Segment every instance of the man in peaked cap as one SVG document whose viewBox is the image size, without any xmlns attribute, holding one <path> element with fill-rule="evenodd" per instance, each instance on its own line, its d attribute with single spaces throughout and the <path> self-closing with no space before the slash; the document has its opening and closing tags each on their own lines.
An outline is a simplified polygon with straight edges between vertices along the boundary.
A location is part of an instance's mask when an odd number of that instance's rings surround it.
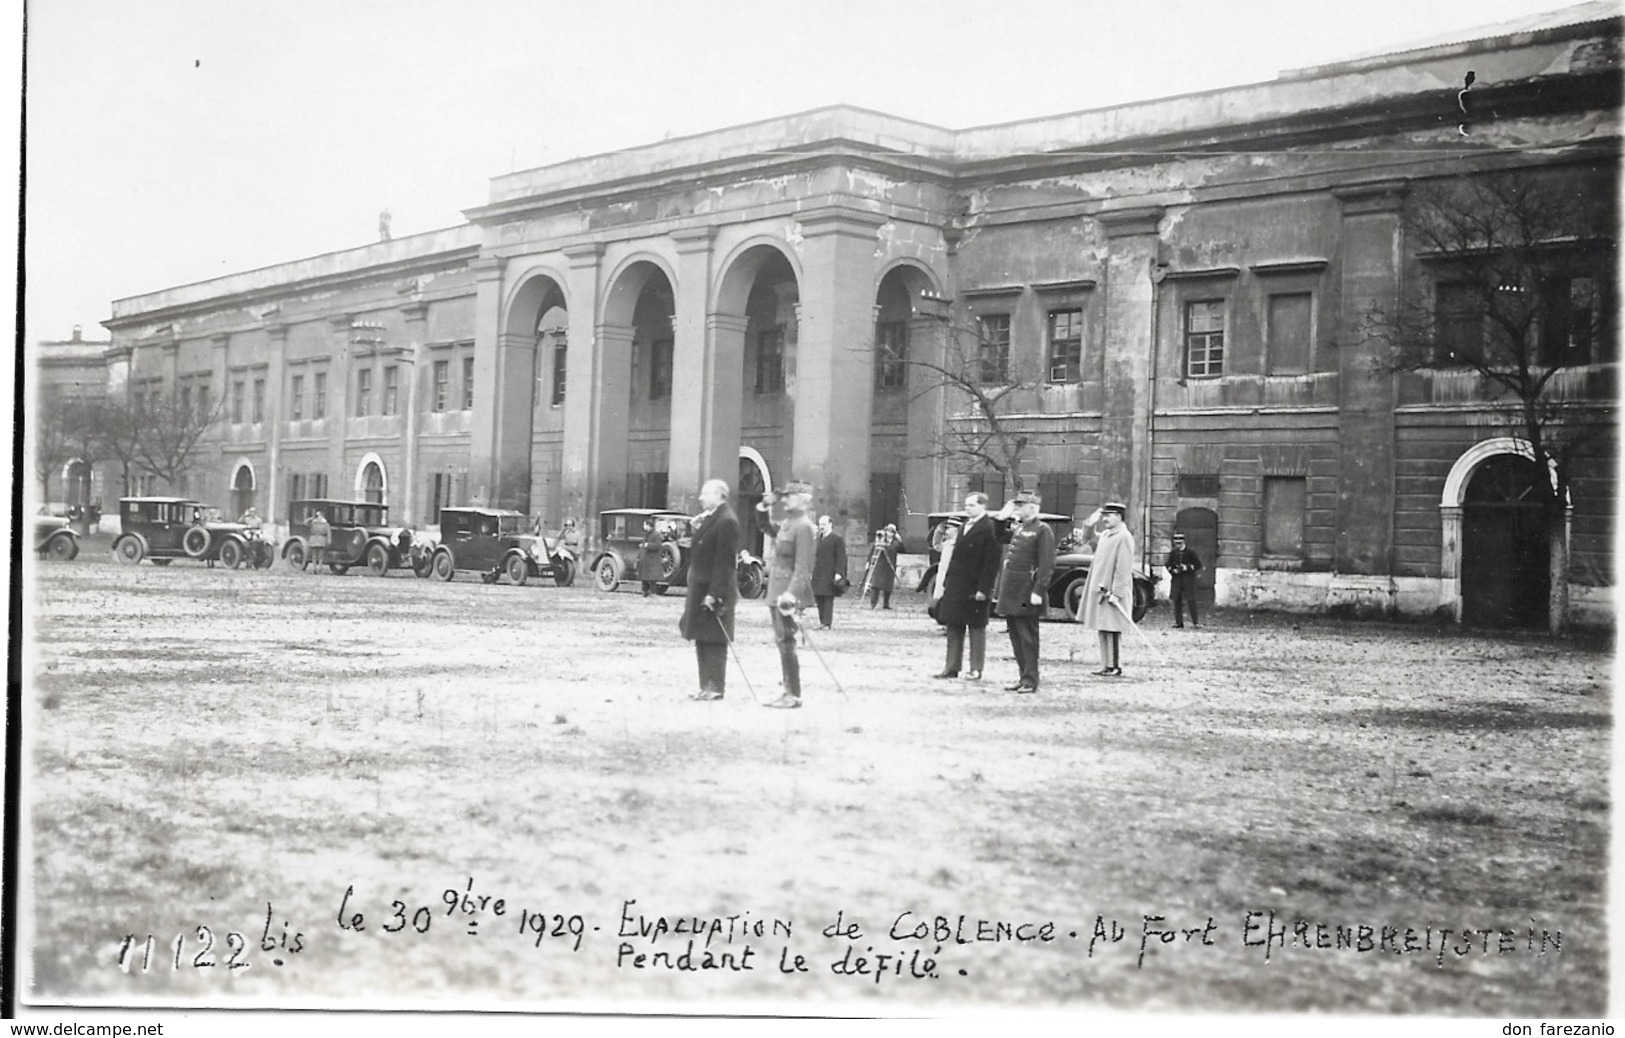
<svg viewBox="0 0 1625 1038">
<path fill-rule="evenodd" d="M 1120 660 L 1120 635 L 1131 624 L 1130 613 L 1133 603 L 1133 570 L 1135 555 L 1133 540 L 1124 524 L 1126 506 L 1118 502 L 1108 502 L 1099 509 L 1101 527 L 1085 588 L 1079 602 L 1077 619 L 1080 625 L 1098 632 L 1101 667 L 1095 674 L 1102 676 L 1117 677 L 1122 675 Z"/>
<path fill-rule="evenodd" d="M 1039 681 L 1039 623 L 1045 612 L 1049 587 L 1056 555 L 1054 533 L 1046 523 L 1038 519 L 1040 496 L 1033 491 L 1020 491 L 1000 513 L 1000 518 L 1007 518 L 1013 509 L 1018 521 L 1005 552 L 998 585 L 997 612 L 1006 618 L 1011 645 L 1018 665 L 1019 680 L 1005 690 L 1021 693 L 1036 693 Z"/>
<path fill-rule="evenodd" d="M 767 595 L 775 640 L 779 650 L 784 691 L 779 699 L 763 705 L 778 708 L 799 708 L 801 704 L 796 638 L 799 628 L 796 612 L 814 604 L 811 580 L 815 554 L 815 528 L 807 514 L 813 488 L 805 482 L 793 480 L 783 486 L 780 499 L 785 515 L 782 522 L 775 523 L 771 517 L 772 495 L 766 496 L 757 506 L 762 527 L 775 538 L 771 553 Z"/>
</svg>

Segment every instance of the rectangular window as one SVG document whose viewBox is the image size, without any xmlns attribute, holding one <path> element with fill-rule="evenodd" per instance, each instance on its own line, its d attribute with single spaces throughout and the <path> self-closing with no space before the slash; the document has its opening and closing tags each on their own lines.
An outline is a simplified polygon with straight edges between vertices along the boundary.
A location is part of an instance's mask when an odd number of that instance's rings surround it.
<svg viewBox="0 0 1625 1038">
<path fill-rule="evenodd" d="M 984 384 L 1003 384 L 1009 382 L 1009 362 L 1011 323 L 1010 314 L 989 314 L 979 317 L 978 372 L 980 381 Z"/>
<path fill-rule="evenodd" d="M 877 322 L 875 334 L 875 389 L 884 391 L 905 389 L 908 352 L 908 323 L 904 321 Z"/>
<path fill-rule="evenodd" d="M 1186 376 L 1193 379 L 1221 377 L 1223 371 L 1224 327 L 1224 300 L 1203 300 L 1186 303 Z"/>
<path fill-rule="evenodd" d="M 1467 363 L 1473 358 L 1481 356 L 1484 332 L 1484 310 L 1474 286 L 1463 282 L 1445 282 L 1436 285 L 1434 302 L 1436 333 L 1433 363 L 1440 366 L 1449 366 Z"/>
<path fill-rule="evenodd" d="M 179 417 L 189 417 L 192 411 L 193 400 L 192 399 L 192 391 L 190 385 L 184 385 L 180 387 L 178 406 Z"/>
<path fill-rule="evenodd" d="M 898 522 L 901 515 L 902 493 L 902 484 L 901 473 L 870 473 L 870 526 L 874 529 L 878 529 L 889 523 Z"/>
<path fill-rule="evenodd" d="M 755 392 L 760 395 L 782 392 L 784 385 L 784 350 L 785 330 L 782 325 L 760 331 L 757 341 L 757 352 L 755 372 Z"/>
<path fill-rule="evenodd" d="M 431 410 L 435 412 L 444 412 L 447 408 L 449 392 L 449 360 L 436 360 L 433 365 L 433 376 L 434 384 L 431 402 Z"/>
<path fill-rule="evenodd" d="M 302 500 L 306 498 L 305 488 L 306 478 L 303 474 L 295 473 L 290 476 L 289 510 L 287 514 L 288 521 L 293 521 L 292 502 Z"/>
<path fill-rule="evenodd" d="M 1305 375 L 1311 370 L 1312 356 L 1312 293 L 1307 293 L 1273 294 L 1268 299 L 1267 322 L 1267 353 L 1268 375 Z"/>
<path fill-rule="evenodd" d="M 1304 554 L 1304 536 L 1306 501 L 1306 479 L 1302 477 L 1265 477 L 1264 482 L 1264 525 L 1262 550 L 1265 555 L 1294 558 L 1302 558 Z"/>
<path fill-rule="evenodd" d="M 1611 358 L 1607 334 L 1609 329 L 1603 298 L 1603 285 L 1593 276 L 1554 276 L 1545 282 L 1540 339 L 1540 363 L 1546 366 L 1580 365 L 1605 362 Z"/>
<path fill-rule="evenodd" d="M 978 473 L 967 476 L 966 493 L 985 493 L 988 498 L 988 509 L 995 512 L 1004 505 L 1006 480 L 997 473 Z M 956 509 L 960 503 L 955 503 Z"/>
<path fill-rule="evenodd" d="M 652 472 L 648 473 L 634 474 L 632 478 L 636 481 L 637 491 L 635 498 L 639 503 L 634 507 L 665 509 L 667 501 L 668 472 Z"/>
<path fill-rule="evenodd" d="M 326 389 L 326 372 L 316 372 L 313 376 L 312 418 L 318 420 L 325 419 L 327 394 Z"/>
<path fill-rule="evenodd" d="M 651 400 L 669 398 L 672 392 L 673 372 L 673 339 L 658 339 L 651 344 L 650 386 L 649 395 Z M 663 503 L 657 507 L 665 507 Z"/>
<path fill-rule="evenodd" d="M 253 379 L 252 406 L 252 415 L 251 419 L 253 423 L 261 423 L 264 419 L 265 389 L 265 379 L 261 377 Z"/>
<path fill-rule="evenodd" d="M 238 379 L 233 382 L 232 388 L 231 411 L 231 421 L 235 424 L 241 424 L 244 420 L 245 386 L 244 380 Z"/>
<path fill-rule="evenodd" d="M 309 485 L 311 490 L 311 497 L 316 498 L 326 498 L 328 495 L 328 483 L 327 476 L 322 473 L 311 474 L 309 481 Z"/>
<path fill-rule="evenodd" d="M 1076 512 L 1077 492 L 1077 478 L 1073 473 L 1063 472 L 1059 473 L 1041 473 L 1038 482 L 1038 490 L 1042 500 L 1042 511 L 1070 516 Z"/>
<path fill-rule="evenodd" d="M 563 331 L 554 333 L 552 376 L 553 380 L 551 402 L 552 406 L 561 406 L 565 400 L 567 368 L 567 339 Z"/>
<path fill-rule="evenodd" d="M 473 407 L 474 389 L 474 374 L 475 362 L 473 357 L 464 357 L 462 363 L 462 395 L 461 410 L 471 411 Z"/>
<path fill-rule="evenodd" d="M 1048 381 L 1052 383 L 1066 383 L 1079 381 L 1081 377 L 1081 355 L 1083 332 L 1083 313 L 1081 309 L 1050 310 L 1048 314 L 1049 361 Z"/>
<path fill-rule="evenodd" d="M 388 416 L 395 415 L 397 411 L 399 388 L 399 368 L 393 365 L 384 367 L 384 376 L 381 414 Z"/>
<path fill-rule="evenodd" d="M 196 396 L 197 408 L 197 418 L 200 423 L 206 423 L 212 417 L 210 407 L 210 385 L 207 381 L 198 383 Z"/>
<path fill-rule="evenodd" d="M 291 378 L 290 403 L 290 418 L 294 421 L 302 421 L 304 414 L 304 376 L 296 375 Z"/>
<path fill-rule="evenodd" d="M 356 376 L 355 417 L 367 417 L 371 413 L 372 370 L 368 368 L 357 369 Z"/>
</svg>

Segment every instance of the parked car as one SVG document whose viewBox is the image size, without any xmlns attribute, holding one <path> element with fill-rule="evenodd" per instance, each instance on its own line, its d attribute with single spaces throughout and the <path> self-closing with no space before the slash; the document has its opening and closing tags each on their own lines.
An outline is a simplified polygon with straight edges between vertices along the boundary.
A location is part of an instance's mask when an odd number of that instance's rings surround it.
<svg viewBox="0 0 1625 1038">
<path fill-rule="evenodd" d="M 133 565 L 149 557 L 155 565 L 163 566 L 180 557 L 208 563 L 217 562 L 234 569 L 245 564 L 260 568 L 268 567 L 273 559 L 270 547 L 255 530 L 242 523 L 222 520 L 214 508 L 192 499 L 173 497 L 136 497 L 120 499 L 120 534 L 114 540 L 112 551 L 121 563 Z"/>
<path fill-rule="evenodd" d="M 392 568 L 407 567 L 412 564 L 413 533 L 407 528 L 388 523 L 388 506 L 382 503 L 328 499 L 304 499 L 293 501 L 290 506 L 289 534 L 281 549 L 282 558 L 294 569 L 303 570 L 308 564 L 308 538 L 311 518 L 319 511 L 324 514 L 330 526 L 329 541 L 323 558 L 332 573 L 343 575 L 353 566 L 365 565 L 372 575 L 383 576 Z"/>
<path fill-rule="evenodd" d="M 1056 534 L 1057 555 L 1048 590 L 1049 618 L 1071 620 L 1075 618 L 1082 593 L 1086 585 L 1093 553 L 1071 543 L 1072 517 L 1052 513 L 1040 513 L 1038 517 L 1050 525 Z M 943 542 L 951 530 L 958 530 L 967 516 L 963 511 L 931 513 L 928 517 L 928 536 L 930 547 L 930 563 L 916 589 L 919 593 L 929 591 L 935 583 Z M 1132 577 L 1134 592 L 1132 616 L 1137 624 L 1155 602 L 1156 576 L 1135 569 Z M 1012 517 L 1004 521 L 1004 534 L 1015 523 Z"/>
<path fill-rule="evenodd" d="M 440 514 L 440 540 L 430 556 L 433 575 L 444 581 L 452 580 L 458 571 L 478 571 L 486 583 L 493 583 L 505 574 L 513 585 L 523 585 L 528 579 L 551 577 L 559 587 L 569 587 L 574 581 L 576 566 L 573 555 L 563 545 L 532 532 L 536 525 L 531 518 L 517 511 L 474 506 L 470 507 L 442 508 Z"/>
<path fill-rule="evenodd" d="M 667 509 L 639 508 L 621 508 L 601 511 L 599 547 L 591 565 L 596 587 L 601 591 L 614 592 L 622 582 L 638 582 L 638 560 L 644 535 L 644 521 L 653 518 L 664 541 L 661 548 L 662 580 L 654 585 L 655 592 L 663 594 L 671 587 L 686 587 L 689 560 L 692 548 L 691 517 L 685 513 Z M 756 598 L 766 593 L 766 570 L 763 560 L 742 549 L 738 554 L 736 577 L 740 598 Z"/>
<path fill-rule="evenodd" d="M 40 515 L 35 517 L 34 528 L 34 548 L 39 555 L 60 561 L 69 561 L 76 557 L 79 550 L 78 533 L 71 528 L 68 518 L 62 516 Z"/>
</svg>

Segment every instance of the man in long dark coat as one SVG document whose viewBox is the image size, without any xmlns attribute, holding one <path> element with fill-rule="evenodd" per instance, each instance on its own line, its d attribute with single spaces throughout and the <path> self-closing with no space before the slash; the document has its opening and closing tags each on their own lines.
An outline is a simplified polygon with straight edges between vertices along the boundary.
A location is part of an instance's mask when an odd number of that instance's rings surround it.
<svg viewBox="0 0 1625 1038">
<path fill-rule="evenodd" d="M 1046 610 L 1047 594 L 1056 556 L 1054 533 L 1048 524 L 1038 519 L 1040 496 L 1033 491 L 1022 491 L 1015 496 L 1013 503 L 1019 523 L 1013 530 L 1005 553 L 998 586 L 997 611 L 1007 619 L 1009 635 L 1019 671 L 1019 680 L 1005 690 L 1033 694 L 1039 688 L 1039 623 Z"/>
<path fill-rule="evenodd" d="M 844 538 L 834 532 L 831 518 L 827 515 L 819 517 L 812 577 L 812 589 L 822 630 L 832 626 L 835 597 L 843 591 L 847 576 L 847 552 Z"/>
<path fill-rule="evenodd" d="M 734 617 L 737 598 L 736 563 L 741 533 L 740 524 L 728 503 L 729 487 L 724 481 L 713 479 L 703 485 L 699 494 L 703 511 L 696 519 L 691 545 L 685 608 L 679 624 L 682 635 L 695 643 L 701 691 L 691 698 L 700 701 L 716 701 L 724 698 L 728 649 L 734 635 Z"/>
<path fill-rule="evenodd" d="M 943 581 L 941 597 L 936 606 L 936 617 L 947 629 L 947 653 L 944 669 L 933 677 L 947 679 L 959 676 L 967 630 L 970 643 L 970 671 L 965 675 L 968 680 L 980 680 L 984 664 L 986 631 L 992 597 L 1001 562 L 1001 547 L 993 519 L 986 513 L 987 495 L 977 492 L 967 496 L 964 503 L 967 515 L 948 560 Z"/>
<path fill-rule="evenodd" d="M 665 542 L 659 531 L 653 517 L 644 520 L 643 538 L 639 545 L 638 573 L 642 588 L 642 595 L 647 598 L 656 584 L 662 582 L 665 576 L 662 563 L 662 549 Z"/>
</svg>

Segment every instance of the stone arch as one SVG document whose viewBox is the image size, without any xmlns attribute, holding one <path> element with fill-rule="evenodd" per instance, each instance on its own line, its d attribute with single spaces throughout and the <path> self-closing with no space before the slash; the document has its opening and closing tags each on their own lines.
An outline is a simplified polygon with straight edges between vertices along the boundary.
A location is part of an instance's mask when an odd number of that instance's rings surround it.
<svg viewBox="0 0 1625 1038">
<path fill-rule="evenodd" d="M 765 551 L 764 535 L 757 521 L 756 504 L 762 500 L 765 493 L 773 491 L 772 471 L 763 455 L 753 447 L 742 445 L 738 449 L 739 475 L 732 495 L 736 514 L 741 524 L 741 546 L 759 556 Z"/>
<path fill-rule="evenodd" d="M 1441 526 L 1440 608 L 1446 610 L 1458 623 L 1463 617 L 1462 569 L 1463 549 L 1463 519 L 1468 490 L 1474 476 L 1486 462 L 1495 457 L 1513 455 L 1535 463 L 1534 451 L 1527 441 L 1513 437 L 1497 437 L 1475 443 L 1458 457 L 1446 478 L 1440 500 Z M 1567 541 L 1573 500 L 1566 500 L 1563 536 Z M 1548 476 L 1555 491 L 1557 484 L 1555 464 L 1549 460 Z"/>
<path fill-rule="evenodd" d="M 661 258 L 642 252 L 619 263 L 608 281 L 596 331 L 595 377 L 602 408 L 591 434 L 596 455 L 595 477 L 601 501 L 665 507 L 669 491 L 675 332 L 676 281 L 671 270 Z"/>
<path fill-rule="evenodd" d="M 546 266 L 538 266 L 526 271 L 514 280 L 503 308 L 502 334 L 532 338 L 541 316 L 555 306 L 569 308 L 567 281 L 563 274 Z"/>
<path fill-rule="evenodd" d="M 719 268 L 721 272 L 710 306 L 710 311 L 714 313 L 743 316 L 751 289 L 757 275 L 770 258 L 770 254 L 775 253 L 787 263 L 797 284 L 804 284 L 804 275 L 797 255 L 780 239 L 765 235 L 757 235 L 740 242 L 724 258 Z"/>
<path fill-rule="evenodd" d="M 867 370 L 870 383 L 868 445 L 868 505 L 872 527 L 896 521 L 906 538 L 925 536 L 925 516 L 911 516 L 905 502 L 940 500 L 945 489 L 946 468 L 933 455 L 929 440 L 943 405 L 943 391 L 927 369 L 910 366 L 909 359 L 941 354 L 947 333 L 946 322 L 923 312 L 919 304 L 921 292 L 940 293 L 941 281 L 929 266 L 909 256 L 887 261 L 875 280 L 872 299 L 873 319 Z"/>
<path fill-rule="evenodd" d="M 638 299 L 655 273 L 662 274 L 675 295 L 678 283 L 675 272 L 665 257 L 646 251 L 640 251 L 624 258 L 614 269 L 607 280 L 608 290 L 605 294 L 602 312 L 595 323 L 610 325 L 632 325 Z"/>
<path fill-rule="evenodd" d="M 353 499 L 375 503 L 386 503 L 388 499 L 388 486 L 387 471 L 383 459 L 375 452 L 368 452 L 362 459 L 357 467 L 354 480 Z"/>
<path fill-rule="evenodd" d="M 233 465 L 228 487 L 232 498 L 234 512 L 233 516 L 240 516 L 250 508 L 257 506 L 257 474 L 252 462 L 247 457 L 239 457 Z"/>
</svg>

